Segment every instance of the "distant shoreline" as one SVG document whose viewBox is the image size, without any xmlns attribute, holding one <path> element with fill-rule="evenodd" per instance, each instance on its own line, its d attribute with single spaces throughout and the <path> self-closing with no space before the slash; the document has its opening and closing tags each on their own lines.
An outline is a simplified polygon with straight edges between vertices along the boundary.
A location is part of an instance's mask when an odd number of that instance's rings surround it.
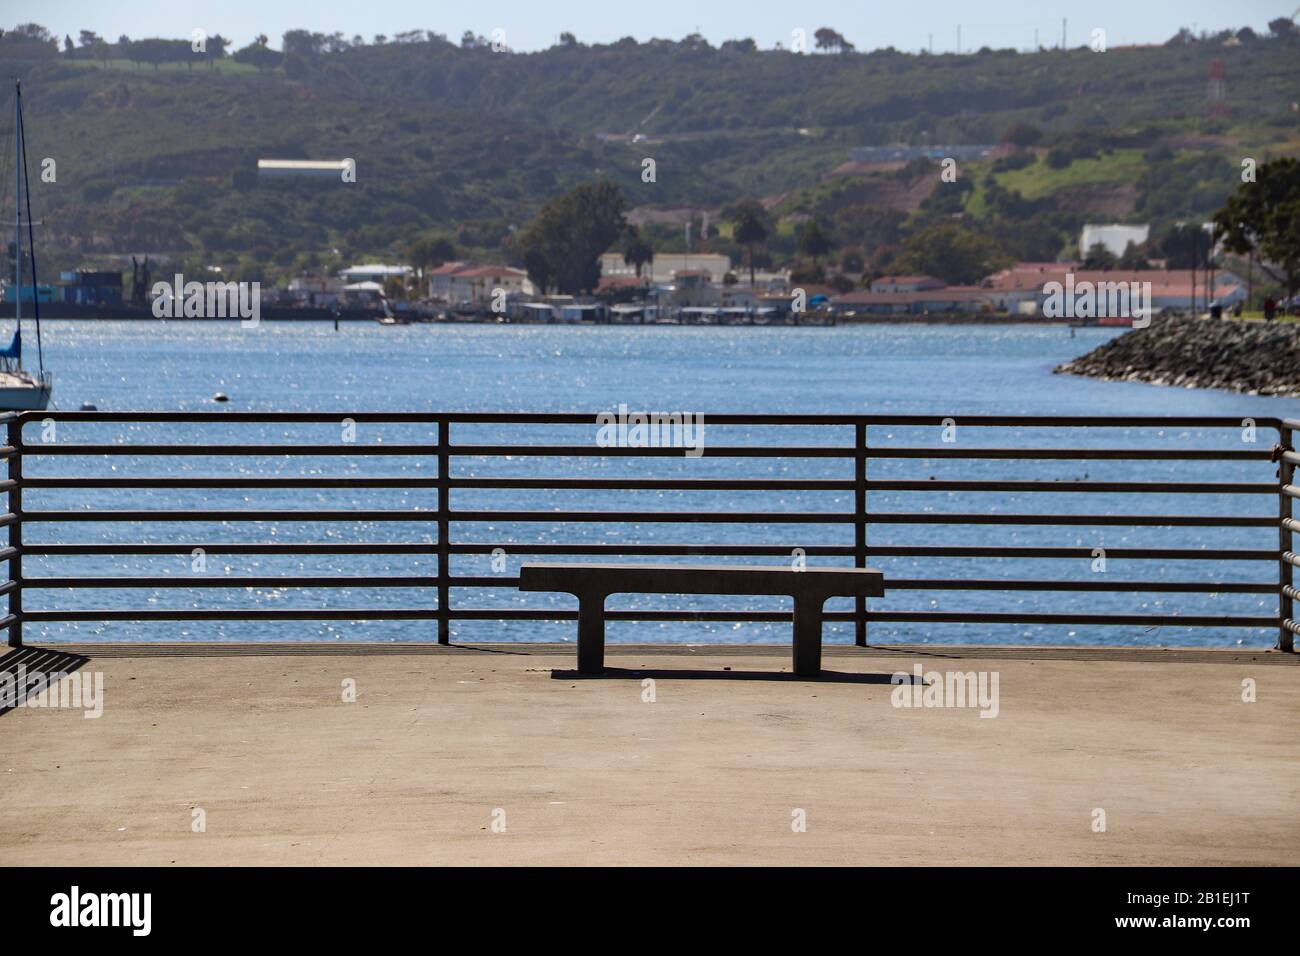
<svg viewBox="0 0 1300 956">
<path fill-rule="evenodd" d="M 759 324 L 744 322 L 709 323 L 653 323 L 533 322 L 499 321 L 489 318 L 445 320 L 415 320 L 397 325 L 462 326 L 483 326 L 629 328 L 819 328 L 839 326 L 945 325 L 986 326 L 999 325 L 1094 328 L 1125 328 L 1121 325 L 1086 324 L 1037 316 L 1023 317 L 1004 314 L 986 315 L 932 314 L 928 315 L 894 315 L 874 317 L 836 317 L 830 322 L 819 316 L 815 320 L 796 323 L 778 322 Z M 174 323 L 240 323 L 246 321 L 237 317 L 225 318 L 126 316 L 49 315 L 41 314 L 42 321 Z M 333 316 L 292 316 L 263 314 L 258 322 L 285 323 L 333 323 Z M 379 324 L 375 318 L 351 315 L 337 317 L 340 324 Z M 0 312 L 0 320 L 13 318 L 12 309 Z M 32 316 L 24 314 L 24 320 L 30 320 Z"/>
</svg>

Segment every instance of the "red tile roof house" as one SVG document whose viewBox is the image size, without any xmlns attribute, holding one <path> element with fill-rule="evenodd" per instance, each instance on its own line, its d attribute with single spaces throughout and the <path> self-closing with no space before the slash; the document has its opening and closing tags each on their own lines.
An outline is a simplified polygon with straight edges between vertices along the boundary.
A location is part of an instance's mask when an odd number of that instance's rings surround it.
<svg viewBox="0 0 1300 956">
<path fill-rule="evenodd" d="M 459 261 L 446 263 L 426 273 L 429 281 L 429 294 L 432 299 L 452 304 L 490 305 L 495 289 L 503 289 L 507 295 L 533 295 L 534 288 L 525 271 L 502 265 L 481 265 Z"/>
<path fill-rule="evenodd" d="M 1076 263 L 1020 263 L 985 278 L 981 284 L 996 308 L 1008 311 L 1021 311 L 1023 303 L 1032 303 L 1035 313 L 1041 314 L 1045 286 L 1049 283 L 1060 283 L 1064 287 L 1071 275 L 1075 289 L 1083 283 L 1151 283 L 1151 308 L 1156 311 L 1164 309 L 1190 309 L 1194 290 L 1198 307 L 1205 305 L 1206 276 L 1203 271 L 1195 274 L 1195 291 L 1192 270 L 1079 270 Z M 1221 271 L 1216 273 L 1211 299 L 1227 307 L 1245 298 L 1243 281 L 1233 273 Z"/>
<path fill-rule="evenodd" d="M 871 292 L 892 293 L 925 291 L 944 288 L 947 284 L 942 280 L 934 277 L 921 275 L 904 275 L 900 276 L 885 276 L 872 281 L 870 287 Z"/>
<path fill-rule="evenodd" d="M 830 301 L 832 310 L 841 315 L 911 315 L 935 313 L 978 313 L 992 311 L 986 290 L 975 286 L 941 286 L 937 288 L 913 291 L 856 291 L 837 296 Z"/>
</svg>

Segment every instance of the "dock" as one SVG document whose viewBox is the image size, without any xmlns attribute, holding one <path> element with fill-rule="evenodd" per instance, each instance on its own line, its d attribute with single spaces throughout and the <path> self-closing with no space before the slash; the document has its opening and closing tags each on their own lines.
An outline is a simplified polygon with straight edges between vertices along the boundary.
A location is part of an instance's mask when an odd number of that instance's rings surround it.
<svg viewBox="0 0 1300 956">
<path fill-rule="evenodd" d="M 1296 802 L 1300 789 L 1300 658 L 1279 652 L 1140 649 L 827 646 L 824 676 L 809 680 L 791 675 L 788 646 L 610 646 L 606 675 L 577 677 L 572 644 L 402 645 L 171 644 L 65 645 L 9 651 L 103 677 L 102 716 L 88 720 L 81 709 L 17 707 L 0 716 L 5 799 L 0 804 L 0 858 L 10 865 L 437 865 L 624 864 L 955 865 L 959 864 L 1286 865 L 1300 859 Z M 895 707 L 893 676 L 919 666 L 926 671 L 998 674 L 998 715 L 988 720 L 975 707 Z"/>
</svg>

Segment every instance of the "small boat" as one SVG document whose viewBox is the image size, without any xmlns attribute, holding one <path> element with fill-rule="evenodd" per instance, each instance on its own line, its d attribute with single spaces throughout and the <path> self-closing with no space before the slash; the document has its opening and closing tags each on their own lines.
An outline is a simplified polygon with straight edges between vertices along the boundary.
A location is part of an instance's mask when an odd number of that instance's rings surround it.
<svg viewBox="0 0 1300 956">
<path fill-rule="evenodd" d="M 15 80 L 15 157 L 16 169 L 15 192 L 15 249 L 13 282 L 9 289 L 14 293 L 16 327 L 9 346 L 0 351 L 0 410 L 43 410 L 48 406 L 52 389 L 52 380 L 49 372 L 44 369 L 40 333 L 39 298 L 30 206 L 30 192 L 25 160 L 20 83 Z M 24 192 L 27 200 L 26 206 L 31 268 L 32 301 L 37 339 L 38 368 L 35 372 L 24 368 L 22 357 L 23 253 L 23 204 Z"/>
</svg>

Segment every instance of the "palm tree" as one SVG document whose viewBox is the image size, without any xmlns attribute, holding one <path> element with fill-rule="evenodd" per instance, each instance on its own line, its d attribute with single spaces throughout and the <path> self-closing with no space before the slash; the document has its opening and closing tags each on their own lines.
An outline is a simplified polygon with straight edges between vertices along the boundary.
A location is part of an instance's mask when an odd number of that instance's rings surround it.
<svg viewBox="0 0 1300 956">
<path fill-rule="evenodd" d="M 766 242 L 768 235 L 763 206 L 756 200 L 746 199 L 739 202 L 734 208 L 732 218 L 734 240 L 746 248 L 752 288 L 755 283 L 755 274 L 754 260 L 756 247 Z"/>
<path fill-rule="evenodd" d="M 652 245 L 635 226 L 629 229 L 624 251 L 623 260 L 626 265 L 634 266 L 636 276 L 639 280 L 642 275 L 642 270 L 644 266 L 653 262 L 654 256 L 654 249 Z"/>
<path fill-rule="evenodd" d="M 814 268 L 818 267 L 818 260 L 832 249 L 830 240 L 822 231 L 816 219 L 809 219 L 801 228 L 797 237 L 797 248 L 799 252 L 813 259 Z"/>
</svg>

